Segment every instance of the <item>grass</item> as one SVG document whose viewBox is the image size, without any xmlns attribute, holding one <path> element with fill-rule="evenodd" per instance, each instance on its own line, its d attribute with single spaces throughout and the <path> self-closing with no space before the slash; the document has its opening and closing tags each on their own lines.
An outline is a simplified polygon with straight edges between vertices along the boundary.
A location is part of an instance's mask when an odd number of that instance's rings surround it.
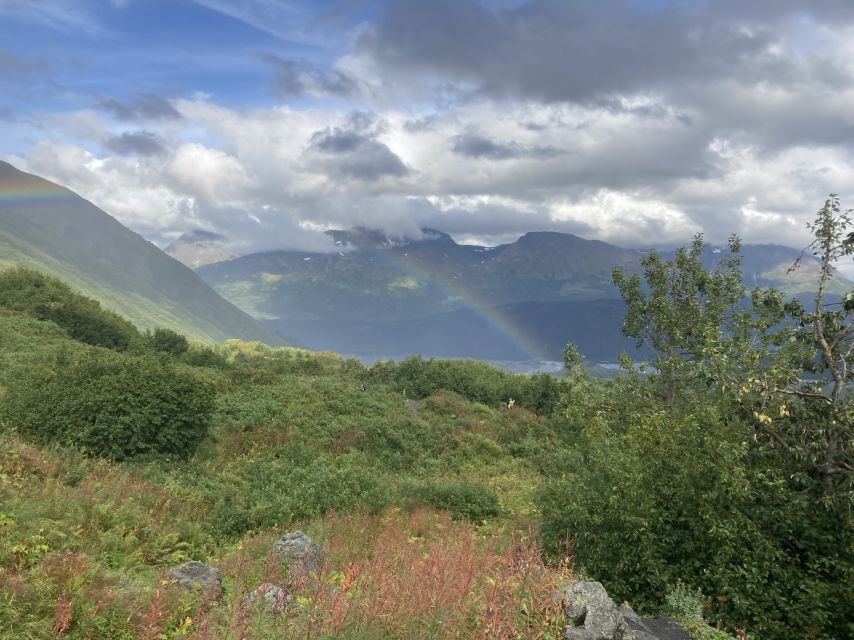
<svg viewBox="0 0 854 640">
<path fill-rule="evenodd" d="M 430 510 L 390 509 L 380 514 L 334 514 L 251 532 L 233 540 L 213 536 L 206 525 L 206 502 L 181 496 L 181 491 L 145 478 L 152 471 L 43 450 L 8 435 L 2 439 L 0 466 L 0 538 L 0 637 L 7 638 L 239 638 L 363 638 L 462 637 L 523 638 L 552 637 L 562 622 L 552 594 L 569 575 L 566 565 L 544 566 L 534 535 L 501 525 L 485 528 Z M 162 581 L 164 568 L 192 557 L 218 565 L 224 574 L 225 598 L 214 608 Z M 322 544 L 327 561 L 317 579 L 290 580 L 285 567 L 272 554 L 273 543 L 285 529 L 302 528 Z M 262 582 L 280 585 L 295 598 L 283 617 L 244 607 L 245 597 Z"/>
</svg>

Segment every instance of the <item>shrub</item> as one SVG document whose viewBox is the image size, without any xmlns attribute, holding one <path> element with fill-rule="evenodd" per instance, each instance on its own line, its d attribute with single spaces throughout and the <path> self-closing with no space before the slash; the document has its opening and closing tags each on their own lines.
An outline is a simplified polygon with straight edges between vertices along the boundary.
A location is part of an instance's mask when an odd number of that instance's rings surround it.
<svg viewBox="0 0 854 640">
<path fill-rule="evenodd" d="M 392 500 L 392 487 L 388 480 L 373 469 L 349 460 L 333 460 L 324 456 L 306 459 L 311 453 L 304 451 L 295 451 L 290 459 L 275 457 L 253 460 L 239 467 L 238 473 L 208 479 L 206 490 L 212 504 L 211 516 L 212 524 L 218 533 L 225 536 L 240 535 L 249 530 L 274 526 L 322 515 L 332 511 L 345 512 L 351 511 L 378 512 L 390 505 Z"/>
<path fill-rule="evenodd" d="M 0 307 L 28 313 L 39 319 L 52 321 L 65 329 L 72 338 L 90 344 L 124 351 L 140 335 L 133 324 L 111 311 L 102 308 L 96 300 L 74 293 L 68 285 L 61 281 L 32 270 L 18 268 L 0 272 Z"/>
<path fill-rule="evenodd" d="M 492 406 L 503 404 L 510 398 L 514 398 L 519 406 L 525 407 L 544 415 L 550 414 L 559 400 L 561 387 L 559 381 L 548 373 L 531 376 L 519 374 L 513 375 L 485 363 L 471 360 L 422 359 L 418 356 L 413 356 L 396 363 L 389 360 L 377 362 L 365 372 L 364 377 L 369 383 L 389 385 L 412 398 L 425 398 L 441 390 L 453 391 L 469 400 Z"/>
<path fill-rule="evenodd" d="M 189 345 L 187 338 L 181 334 L 170 329 L 156 328 L 153 333 L 147 336 L 152 349 L 158 352 L 166 353 L 173 356 L 180 356 L 188 351 Z"/>
<path fill-rule="evenodd" d="M 480 522 L 500 515 L 500 509 L 498 499 L 495 493 L 487 487 L 464 480 L 446 480 L 417 485 L 413 489 L 413 493 L 416 498 L 425 504 L 440 510 L 447 511 L 457 518 L 467 519 L 473 522 Z"/>
<path fill-rule="evenodd" d="M 5 423 L 22 433 L 46 442 L 77 446 L 90 453 L 114 459 L 122 459 L 142 454 L 169 454 L 181 457 L 188 457 L 206 435 L 214 406 L 214 394 L 212 388 L 192 374 L 178 369 L 157 356 L 125 356 L 92 350 L 78 356 L 59 355 L 52 368 L 36 368 L 23 372 L 9 386 L 0 411 Z"/>
<path fill-rule="evenodd" d="M 225 357 L 212 348 L 207 346 L 193 344 L 189 346 L 187 350 L 180 356 L 182 362 L 188 365 L 193 366 L 219 369 L 223 369 L 227 367 L 227 363 Z"/>
<path fill-rule="evenodd" d="M 748 433 L 743 424 L 705 406 L 691 414 L 673 415 L 662 413 L 635 416 L 630 424 L 591 418 L 580 431 L 575 453 L 564 458 L 563 478 L 548 481 L 539 495 L 544 541 L 551 550 L 560 551 L 568 536 L 577 562 L 603 582 L 615 598 L 628 600 L 650 613 L 660 608 L 664 595 L 680 580 L 712 597 L 710 616 L 727 628 L 745 627 L 758 637 L 771 640 L 810 637 L 810 627 L 826 633 L 818 637 L 844 637 L 846 604 L 852 573 L 850 554 L 852 541 L 849 515 L 826 511 L 819 503 L 818 494 L 807 481 L 799 490 L 791 490 L 788 477 L 751 458 L 744 443 Z"/>
</svg>

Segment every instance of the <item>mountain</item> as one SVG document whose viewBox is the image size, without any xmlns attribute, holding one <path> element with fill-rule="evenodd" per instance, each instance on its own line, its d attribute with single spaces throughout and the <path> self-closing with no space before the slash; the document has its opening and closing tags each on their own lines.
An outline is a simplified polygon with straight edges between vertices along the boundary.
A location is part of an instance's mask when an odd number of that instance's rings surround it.
<svg viewBox="0 0 854 640">
<path fill-rule="evenodd" d="M 163 327 L 178 330 L 195 339 L 216 342 L 233 337 L 279 344 L 283 341 L 274 331 L 255 320 L 216 293 L 191 270 L 121 224 L 105 212 L 69 190 L 39 177 L 19 171 L 8 163 L 0 162 L 0 267 L 23 265 L 61 278 L 78 290 L 126 317 L 142 328 Z"/>
<path fill-rule="evenodd" d="M 232 259 L 237 257 L 225 247 L 225 237 L 219 234 L 198 229 L 196 229 L 184 234 L 164 248 L 164 252 L 191 268 L 196 268 L 200 266 Z"/>
<path fill-rule="evenodd" d="M 309 347 L 372 357 L 416 353 L 440 357 L 466 357 L 501 360 L 538 358 L 559 359 L 564 344 L 574 341 L 589 359 L 612 362 L 621 351 L 634 348 L 620 333 L 625 308 L 612 281 L 612 271 L 617 264 L 629 272 L 639 272 L 641 252 L 557 232 L 530 232 L 511 243 L 493 247 L 458 245 L 447 233 L 423 228 L 420 239 L 408 240 L 391 237 L 377 230 L 361 229 L 328 232 L 339 249 L 335 254 L 281 251 L 253 254 L 199 268 L 197 273 L 217 291 L 250 314 Z M 814 281 L 818 263 L 809 255 L 795 274 L 786 274 L 801 252 L 777 245 L 745 245 L 742 250 L 744 279 L 747 286 L 777 286 L 792 295 L 805 295 Z M 715 265 L 728 249 L 709 245 L 701 259 L 709 268 Z M 836 277 L 830 290 L 841 294 L 851 284 Z"/>
</svg>

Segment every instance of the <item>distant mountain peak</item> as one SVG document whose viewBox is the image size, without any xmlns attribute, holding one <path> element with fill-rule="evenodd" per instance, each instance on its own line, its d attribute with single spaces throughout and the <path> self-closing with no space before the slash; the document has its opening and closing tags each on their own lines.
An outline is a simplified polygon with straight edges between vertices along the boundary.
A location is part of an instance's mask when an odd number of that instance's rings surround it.
<svg viewBox="0 0 854 640">
<path fill-rule="evenodd" d="M 226 246 L 227 238 L 221 234 L 201 229 L 194 229 L 183 234 L 165 248 L 164 252 L 191 268 L 196 268 L 202 266 L 235 258 L 236 254 L 229 251 Z"/>
<path fill-rule="evenodd" d="M 171 244 L 205 241 L 225 241 L 226 237 L 221 234 L 201 229 L 193 229 L 183 234 Z"/>
<path fill-rule="evenodd" d="M 421 228 L 421 238 L 408 238 L 404 236 L 395 236 L 382 230 L 358 226 L 347 230 L 330 230 L 325 232 L 339 245 L 346 245 L 353 249 L 372 250 L 401 247 L 420 242 L 440 242 L 444 244 L 457 245 L 450 235 L 441 231 L 430 228 Z"/>
</svg>

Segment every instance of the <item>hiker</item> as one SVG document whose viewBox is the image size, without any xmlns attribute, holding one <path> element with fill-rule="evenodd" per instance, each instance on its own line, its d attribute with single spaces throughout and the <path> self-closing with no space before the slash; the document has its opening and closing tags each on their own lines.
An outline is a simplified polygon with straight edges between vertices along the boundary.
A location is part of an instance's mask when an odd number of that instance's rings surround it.
<svg viewBox="0 0 854 640">
<path fill-rule="evenodd" d="M 512 410 L 515 404 L 515 400 L 512 398 L 510 398 L 507 403 L 507 410 L 510 411 Z"/>
</svg>

